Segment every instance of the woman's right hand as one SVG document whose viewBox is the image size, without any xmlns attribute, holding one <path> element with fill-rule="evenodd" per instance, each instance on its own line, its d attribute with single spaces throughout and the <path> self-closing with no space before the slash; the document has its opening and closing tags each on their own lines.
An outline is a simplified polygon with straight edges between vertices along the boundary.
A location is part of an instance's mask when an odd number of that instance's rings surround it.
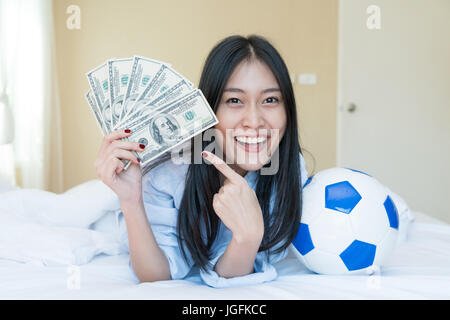
<svg viewBox="0 0 450 320">
<path fill-rule="evenodd" d="M 104 136 L 99 152 L 98 156 L 94 163 L 97 174 L 101 180 L 117 194 L 122 203 L 133 204 L 138 204 L 142 199 L 142 173 L 139 163 L 140 161 L 132 151 L 141 152 L 144 150 L 145 146 L 138 144 L 140 143 L 120 140 L 131 135 L 130 130 L 118 130 Z M 127 170 L 123 170 L 125 166 L 121 159 L 129 160 L 131 163 Z"/>
</svg>

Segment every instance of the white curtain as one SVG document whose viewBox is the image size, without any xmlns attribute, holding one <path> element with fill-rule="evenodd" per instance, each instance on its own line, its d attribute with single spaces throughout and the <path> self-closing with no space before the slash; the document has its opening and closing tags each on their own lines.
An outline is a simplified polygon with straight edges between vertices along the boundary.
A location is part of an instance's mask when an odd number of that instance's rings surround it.
<svg viewBox="0 0 450 320">
<path fill-rule="evenodd" d="M 60 118 L 58 92 L 56 84 L 52 0 L 0 0 L 0 90 L 5 90 L 14 119 L 14 140 L 12 144 L 0 146 L 0 176 L 6 177 L 12 183 L 16 183 L 25 188 L 35 188 L 48 190 L 51 184 L 54 191 L 62 190 L 62 172 Z"/>
</svg>

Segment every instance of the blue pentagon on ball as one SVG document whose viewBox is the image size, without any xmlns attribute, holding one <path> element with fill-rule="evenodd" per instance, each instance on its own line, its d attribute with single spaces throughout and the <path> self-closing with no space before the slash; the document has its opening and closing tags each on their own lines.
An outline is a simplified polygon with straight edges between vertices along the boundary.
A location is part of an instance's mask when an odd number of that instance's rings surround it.
<svg viewBox="0 0 450 320">
<path fill-rule="evenodd" d="M 340 255 L 341 259 L 349 271 L 359 270 L 368 267 L 372 265 L 375 257 L 376 250 L 376 246 L 372 244 L 358 240 L 354 240 Z"/>
<path fill-rule="evenodd" d="M 344 213 L 349 214 L 362 198 L 355 188 L 347 181 L 343 181 L 337 183 L 326 186 L 325 191 L 325 207 L 329 209 L 335 210 Z"/>
<path fill-rule="evenodd" d="M 293 243 L 294 247 L 299 251 L 301 255 L 305 255 L 313 249 L 314 249 L 314 246 L 311 237 L 308 225 L 300 222 L 300 226 L 298 231 L 292 243 Z"/>
<path fill-rule="evenodd" d="M 398 230 L 399 224 L 399 218 L 397 209 L 390 196 L 387 196 L 387 197 L 384 203 L 385 210 L 386 210 L 390 226 L 390 227 Z"/>
</svg>

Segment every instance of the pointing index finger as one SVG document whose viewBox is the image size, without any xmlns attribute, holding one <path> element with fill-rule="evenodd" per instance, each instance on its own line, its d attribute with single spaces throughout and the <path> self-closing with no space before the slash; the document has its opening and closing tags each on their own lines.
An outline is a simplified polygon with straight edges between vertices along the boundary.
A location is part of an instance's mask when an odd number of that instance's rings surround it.
<svg viewBox="0 0 450 320">
<path fill-rule="evenodd" d="M 231 168 L 221 159 L 212 153 L 207 151 L 203 151 L 202 156 L 210 162 L 228 179 L 233 183 L 238 183 L 242 182 L 242 177 Z"/>
</svg>

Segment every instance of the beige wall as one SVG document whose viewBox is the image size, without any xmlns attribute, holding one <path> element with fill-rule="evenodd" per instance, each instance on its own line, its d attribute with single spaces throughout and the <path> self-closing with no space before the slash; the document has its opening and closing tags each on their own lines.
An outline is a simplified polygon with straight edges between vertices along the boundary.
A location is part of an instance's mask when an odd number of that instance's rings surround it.
<svg viewBox="0 0 450 320">
<path fill-rule="evenodd" d="M 279 49 L 292 74 L 307 73 L 317 73 L 318 83 L 313 86 L 302 86 L 294 84 L 298 106 L 301 142 L 316 160 L 315 171 L 336 165 L 336 107 L 337 33 L 337 0 L 230 0 L 226 1 L 212 0 L 128 0 L 54 0 L 57 65 L 62 113 L 64 190 L 96 177 L 93 165 L 102 137 L 83 97 L 89 87 L 84 73 L 112 57 L 127 57 L 136 54 L 169 62 L 178 71 L 197 85 L 205 57 L 216 42 L 231 34 L 248 35 L 254 33 L 267 37 Z M 66 8 L 73 3 L 81 8 L 81 30 L 69 30 L 66 26 Z M 311 156 L 305 155 L 311 172 L 312 165 Z"/>
</svg>

